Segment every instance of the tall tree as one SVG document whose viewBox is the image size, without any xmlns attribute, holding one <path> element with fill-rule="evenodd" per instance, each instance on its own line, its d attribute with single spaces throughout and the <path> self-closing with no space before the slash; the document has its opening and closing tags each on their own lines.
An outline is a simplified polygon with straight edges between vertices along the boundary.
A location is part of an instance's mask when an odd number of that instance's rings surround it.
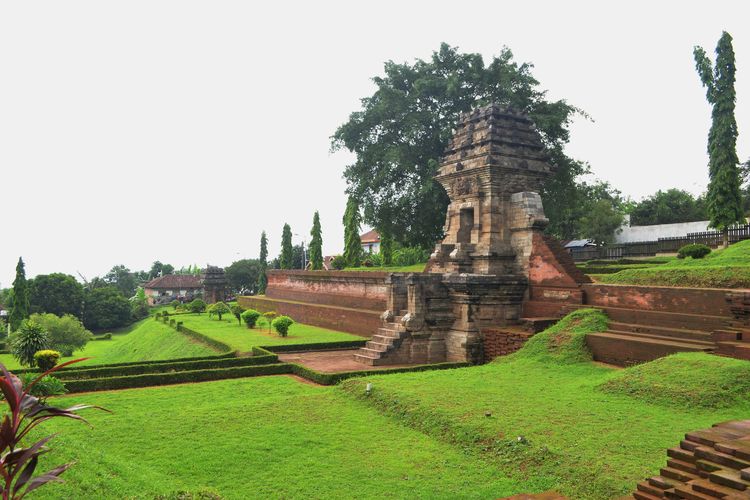
<svg viewBox="0 0 750 500">
<path fill-rule="evenodd" d="M 8 320 L 12 331 L 17 330 L 20 326 L 22 321 L 28 317 L 30 312 L 30 306 L 28 284 L 25 275 L 25 264 L 20 256 L 16 268 L 16 275 L 13 284 L 13 303 Z"/>
<path fill-rule="evenodd" d="M 346 262 L 348 267 L 359 267 L 362 255 L 362 250 L 360 234 L 361 226 L 361 217 L 358 203 L 356 198 L 351 194 L 347 200 L 347 204 L 343 218 L 344 230 L 344 252 L 343 256 Z"/>
<path fill-rule="evenodd" d="M 293 258 L 292 235 L 291 229 L 289 225 L 285 223 L 283 227 L 281 246 L 280 265 L 281 269 L 291 269 L 293 264 Z"/>
<path fill-rule="evenodd" d="M 392 265 L 393 247 L 393 239 L 388 232 L 383 230 L 379 230 L 380 238 L 380 248 L 379 252 L 382 258 L 382 265 L 387 266 Z"/>
<path fill-rule="evenodd" d="M 309 257 L 312 270 L 319 270 L 323 268 L 322 239 L 322 232 L 318 210 L 314 212 L 313 225 L 311 231 L 311 240 L 309 246 Z"/>
<path fill-rule="evenodd" d="M 138 285 L 136 276 L 128 268 L 123 265 L 115 265 L 104 277 L 104 282 L 120 290 L 124 297 L 129 298 L 133 296 Z"/>
<path fill-rule="evenodd" d="M 260 243 L 260 253 L 259 260 L 261 268 L 258 281 L 257 294 L 265 294 L 266 289 L 267 285 L 267 277 L 266 272 L 268 268 L 268 264 L 267 260 L 268 256 L 267 239 L 266 232 L 262 231 Z"/>
<path fill-rule="evenodd" d="M 505 48 L 486 65 L 481 54 L 460 52 L 444 42 L 428 61 L 416 59 L 415 64 L 386 62 L 383 76 L 373 77 L 376 93 L 361 100 L 362 108 L 350 114 L 348 121 L 339 127 L 332 137 L 332 150 L 347 149 L 356 154 L 356 161 L 347 167 L 344 174 L 349 190 L 362 204 L 365 222 L 394 237 L 402 244 L 430 248 L 441 237 L 448 197 L 442 187 L 433 180 L 438 164 L 461 114 L 482 105 L 493 103 L 511 106 L 528 114 L 535 122 L 552 162 L 559 166 L 555 177 L 548 182 L 542 194 L 551 230 L 565 237 L 572 231 L 572 211 L 578 201 L 576 178 L 587 171 L 586 165 L 572 160 L 564 154 L 563 147 L 569 138 L 568 125 L 579 110 L 562 100 L 548 101 L 531 72 L 532 65 L 515 63 L 511 50 Z"/>
<path fill-rule="evenodd" d="M 246 294 L 254 295 L 258 291 L 259 277 L 262 271 L 261 264 L 258 260 L 252 259 L 243 259 L 234 262 L 229 266 L 225 268 L 225 276 L 232 290 L 237 293 L 242 292 Z"/>
<path fill-rule="evenodd" d="M 738 157 L 736 151 L 736 142 L 738 134 L 737 125 L 734 113 L 736 100 L 735 83 L 735 57 L 732 45 L 732 37 L 724 31 L 716 47 L 716 62 L 714 66 L 703 48 L 698 46 L 694 47 L 694 55 L 697 71 L 706 90 L 707 101 L 712 105 L 712 123 L 708 138 L 709 168 L 709 183 L 706 199 L 711 226 L 724 233 L 724 247 L 728 245 L 728 227 L 744 221 L 740 188 L 741 182 Z"/>
</svg>

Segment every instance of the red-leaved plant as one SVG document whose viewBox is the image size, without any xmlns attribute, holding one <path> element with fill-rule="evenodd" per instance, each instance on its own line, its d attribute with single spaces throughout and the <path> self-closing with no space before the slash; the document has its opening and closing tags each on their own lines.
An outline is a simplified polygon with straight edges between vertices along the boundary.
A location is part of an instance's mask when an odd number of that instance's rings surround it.
<svg viewBox="0 0 750 500">
<path fill-rule="evenodd" d="M 83 409 L 92 408 L 109 411 L 101 407 L 88 405 L 77 405 L 64 409 L 48 406 L 46 402 L 30 394 L 31 389 L 44 377 L 68 365 L 82 361 L 89 358 L 82 358 L 60 364 L 41 374 L 24 388 L 20 379 L 11 373 L 0 363 L 2 374 L 0 378 L 0 387 L 8 407 L 0 425 L 0 473 L 2 477 L 2 500 L 20 499 L 30 492 L 51 481 L 61 481 L 59 476 L 74 463 L 65 464 L 32 478 L 38 463 L 39 457 L 50 450 L 45 445 L 55 434 L 48 436 L 28 446 L 23 446 L 22 442 L 33 429 L 43 422 L 55 417 L 65 417 L 88 422 L 75 412 Z"/>
</svg>

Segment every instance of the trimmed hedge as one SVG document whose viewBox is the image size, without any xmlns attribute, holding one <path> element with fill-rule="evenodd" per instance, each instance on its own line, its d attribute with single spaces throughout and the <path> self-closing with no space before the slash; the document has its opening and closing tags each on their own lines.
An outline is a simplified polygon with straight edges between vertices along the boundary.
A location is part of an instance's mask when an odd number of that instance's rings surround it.
<svg viewBox="0 0 750 500">
<path fill-rule="evenodd" d="M 225 353 L 232 350 L 231 346 L 222 342 L 207 336 L 201 333 L 188 328 L 181 324 L 180 324 L 177 330 L 179 332 L 193 338 L 198 341 L 205 344 L 210 347 L 215 349 L 221 352 Z"/>
<path fill-rule="evenodd" d="M 445 362 L 440 363 L 410 367 L 394 368 L 378 370 L 367 370 L 347 372 L 325 373 L 319 372 L 297 364 L 291 364 L 292 369 L 292 373 L 299 376 L 322 385 L 334 385 L 346 379 L 358 377 L 400 373 L 429 371 L 458 368 L 473 366 L 470 362 Z"/>
<path fill-rule="evenodd" d="M 344 341 L 321 343 L 299 344 L 264 346 L 259 347 L 269 352 L 282 352 L 303 351 L 326 350 L 333 350 L 364 347 L 368 340 L 356 340 L 354 341 Z"/>
<path fill-rule="evenodd" d="M 227 358 L 182 362 L 174 362 L 159 364 L 152 364 L 134 365 L 123 367 L 107 367 L 103 368 L 97 367 L 85 368 L 78 370 L 72 370 L 62 371 L 57 374 L 58 378 L 65 380 L 71 380 L 125 376 L 200 370 L 259 365 L 277 363 L 279 358 L 275 355 L 234 358 Z"/>
<path fill-rule="evenodd" d="M 107 333 L 102 335 L 96 336 L 94 336 L 91 340 L 95 341 L 110 340 L 112 339 L 112 333 Z"/>
<path fill-rule="evenodd" d="M 161 373 L 79 380 L 66 380 L 65 385 L 69 392 L 77 392 L 98 391 L 156 386 L 184 383 L 200 382 L 266 375 L 288 374 L 292 371 L 290 365 L 277 363 L 268 365 L 257 365 L 206 370 L 186 371 L 167 373 Z"/>
</svg>

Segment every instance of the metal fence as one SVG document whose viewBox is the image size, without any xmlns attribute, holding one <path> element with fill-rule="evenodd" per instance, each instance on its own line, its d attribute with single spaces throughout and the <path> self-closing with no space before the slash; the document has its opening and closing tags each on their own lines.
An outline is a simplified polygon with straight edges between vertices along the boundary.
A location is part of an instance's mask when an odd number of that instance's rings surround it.
<svg viewBox="0 0 750 500">
<path fill-rule="evenodd" d="M 723 233 L 718 231 L 688 233 L 686 236 L 660 238 L 656 241 L 639 242 L 616 244 L 603 247 L 590 247 L 568 248 L 575 261 L 582 261 L 598 259 L 607 259 L 612 260 L 630 257 L 643 257 L 654 256 L 658 253 L 675 253 L 683 246 L 690 244 L 703 244 L 713 248 L 720 246 L 723 242 Z M 728 240 L 730 244 L 745 240 L 750 239 L 750 224 L 732 227 L 728 231 Z"/>
</svg>

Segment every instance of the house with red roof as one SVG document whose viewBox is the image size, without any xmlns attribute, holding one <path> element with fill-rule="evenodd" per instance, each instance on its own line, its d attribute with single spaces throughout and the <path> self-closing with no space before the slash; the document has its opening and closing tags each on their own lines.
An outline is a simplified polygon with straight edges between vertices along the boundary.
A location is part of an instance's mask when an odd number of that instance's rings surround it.
<svg viewBox="0 0 750 500">
<path fill-rule="evenodd" d="M 176 300 L 183 302 L 188 302 L 198 297 L 202 297 L 204 286 L 200 276 L 187 274 L 187 275 L 168 274 L 151 280 L 143 285 L 146 294 L 150 304 L 153 305 L 166 304 Z"/>
<path fill-rule="evenodd" d="M 373 229 L 361 235 L 360 237 L 362 248 L 365 253 L 375 254 L 379 253 L 380 247 L 380 235 L 377 231 Z"/>
</svg>

